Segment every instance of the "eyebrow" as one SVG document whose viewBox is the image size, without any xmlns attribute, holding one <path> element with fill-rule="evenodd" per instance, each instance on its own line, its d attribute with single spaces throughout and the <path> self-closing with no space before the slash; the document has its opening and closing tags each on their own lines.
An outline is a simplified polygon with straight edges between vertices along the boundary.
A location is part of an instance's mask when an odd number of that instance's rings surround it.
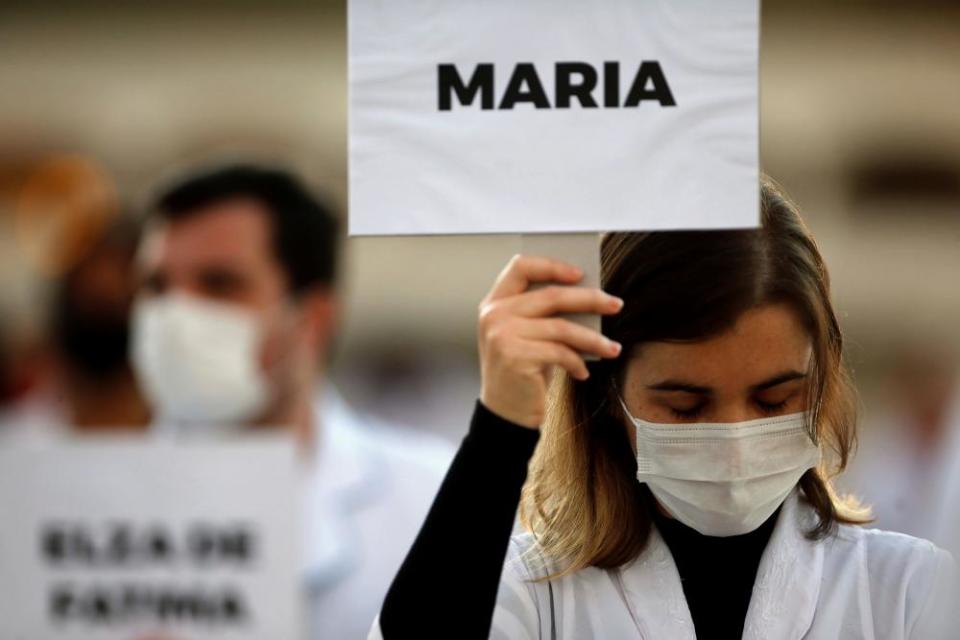
<svg viewBox="0 0 960 640">
<path fill-rule="evenodd" d="M 658 391 L 680 391 L 694 394 L 707 395 L 711 395 L 715 392 L 712 387 L 693 384 L 685 381 L 669 379 L 650 385 L 646 385 L 646 389 Z M 794 370 L 790 370 L 778 374 L 762 382 L 750 386 L 750 392 L 761 391 L 793 380 L 806 378 L 808 373 Z"/>
</svg>

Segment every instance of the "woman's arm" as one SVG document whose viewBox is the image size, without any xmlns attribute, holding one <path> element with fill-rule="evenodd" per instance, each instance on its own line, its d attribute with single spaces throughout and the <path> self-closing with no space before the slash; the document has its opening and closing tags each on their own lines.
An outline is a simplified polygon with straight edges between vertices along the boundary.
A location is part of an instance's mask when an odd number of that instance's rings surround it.
<svg viewBox="0 0 960 640">
<path fill-rule="evenodd" d="M 514 256 L 481 304 L 478 331 L 482 386 L 471 425 L 414 544 L 390 588 L 379 616 L 379 627 L 386 640 L 405 638 L 486 638 L 489 633 L 503 564 L 528 463 L 538 440 L 546 403 L 546 390 L 554 368 L 560 366 L 578 380 L 590 375 L 581 354 L 588 353 L 610 358 L 619 355 L 620 345 L 585 327 L 555 316 L 570 313 L 612 314 L 622 309 L 623 301 L 598 289 L 549 286 L 529 291 L 532 282 L 554 282 L 571 285 L 581 280 L 582 272 L 574 266 L 543 258 Z"/>
<path fill-rule="evenodd" d="M 389 590 L 379 617 L 380 629 L 384 638 L 426 637 L 488 638 L 501 573 L 528 464 L 539 438 L 539 431 L 526 428 L 499 417 L 477 401 L 469 431 L 453 461 L 421 530 Z"/>
</svg>

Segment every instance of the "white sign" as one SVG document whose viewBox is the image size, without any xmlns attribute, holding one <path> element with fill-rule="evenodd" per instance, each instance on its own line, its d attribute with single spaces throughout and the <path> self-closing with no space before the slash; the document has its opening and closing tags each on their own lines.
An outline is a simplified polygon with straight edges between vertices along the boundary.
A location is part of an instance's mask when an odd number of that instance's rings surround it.
<svg viewBox="0 0 960 640">
<path fill-rule="evenodd" d="M 758 0 L 586 0 L 581 2 L 484 0 L 434 1 L 349 0 L 349 76 L 350 234 L 357 235 L 577 232 L 646 229 L 748 227 L 758 225 Z"/>
<path fill-rule="evenodd" d="M 148 442 L 132 440 L 25 445 L 0 449 L 0 638 L 7 640 L 132 640 L 163 637 L 175 640 L 301 638 L 302 623 L 299 507 L 294 449 L 291 440 L 266 435 L 227 442 Z"/>
</svg>

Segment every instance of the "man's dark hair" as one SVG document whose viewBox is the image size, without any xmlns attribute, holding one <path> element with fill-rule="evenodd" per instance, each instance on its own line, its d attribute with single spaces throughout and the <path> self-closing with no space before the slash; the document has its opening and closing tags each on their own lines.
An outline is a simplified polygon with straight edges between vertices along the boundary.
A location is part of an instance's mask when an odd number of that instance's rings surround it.
<svg viewBox="0 0 960 640">
<path fill-rule="evenodd" d="M 315 197 L 297 177 L 282 169 L 246 164 L 234 164 L 209 169 L 189 175 L 160 193 L 152 210 L 164 220 L 178 220 L 201 213 L 204 208 L 235 198 L 250 199 L 262 204 L 269 216 L 272 229 L 272 242 L 276 257 L 286 272 L 291 293 L 299 294 L 315 286 L 333 286 L 336 274 L 339 221 L 329 208 Z"/>
</svg>

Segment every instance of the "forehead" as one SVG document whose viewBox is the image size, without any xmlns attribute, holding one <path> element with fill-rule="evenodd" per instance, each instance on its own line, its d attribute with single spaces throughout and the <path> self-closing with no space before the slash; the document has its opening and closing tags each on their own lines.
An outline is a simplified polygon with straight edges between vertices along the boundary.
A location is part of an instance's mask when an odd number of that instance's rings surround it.
<svg viewBox="0 0 960 640">
<path fill-rule="evenodd" d="M 163 222 L 148 233 L 141 254 L 142 262 L 153 265 L 161 263 L 169 267 L 187 267 L 211 264 L 258 266 L 274 266 L 269 215 L 264 206 L 255 200 L 243 198 L 227 200 L 189 212 L 181 218 Z"/>
<path fill-rule="evenodd" d="M 794 311 L 786 304 L 759 306 L 743 313 L 730 330 L 705 340 L 688 343 L 655 342 L 643 343 L 628 365 L 628 376 L 640 384 L 652 384 L 669 378 L 718 388 L 748 386 L 788 370 L 806 371 L 812 351 L 811 338 Z"/>
</svg>

